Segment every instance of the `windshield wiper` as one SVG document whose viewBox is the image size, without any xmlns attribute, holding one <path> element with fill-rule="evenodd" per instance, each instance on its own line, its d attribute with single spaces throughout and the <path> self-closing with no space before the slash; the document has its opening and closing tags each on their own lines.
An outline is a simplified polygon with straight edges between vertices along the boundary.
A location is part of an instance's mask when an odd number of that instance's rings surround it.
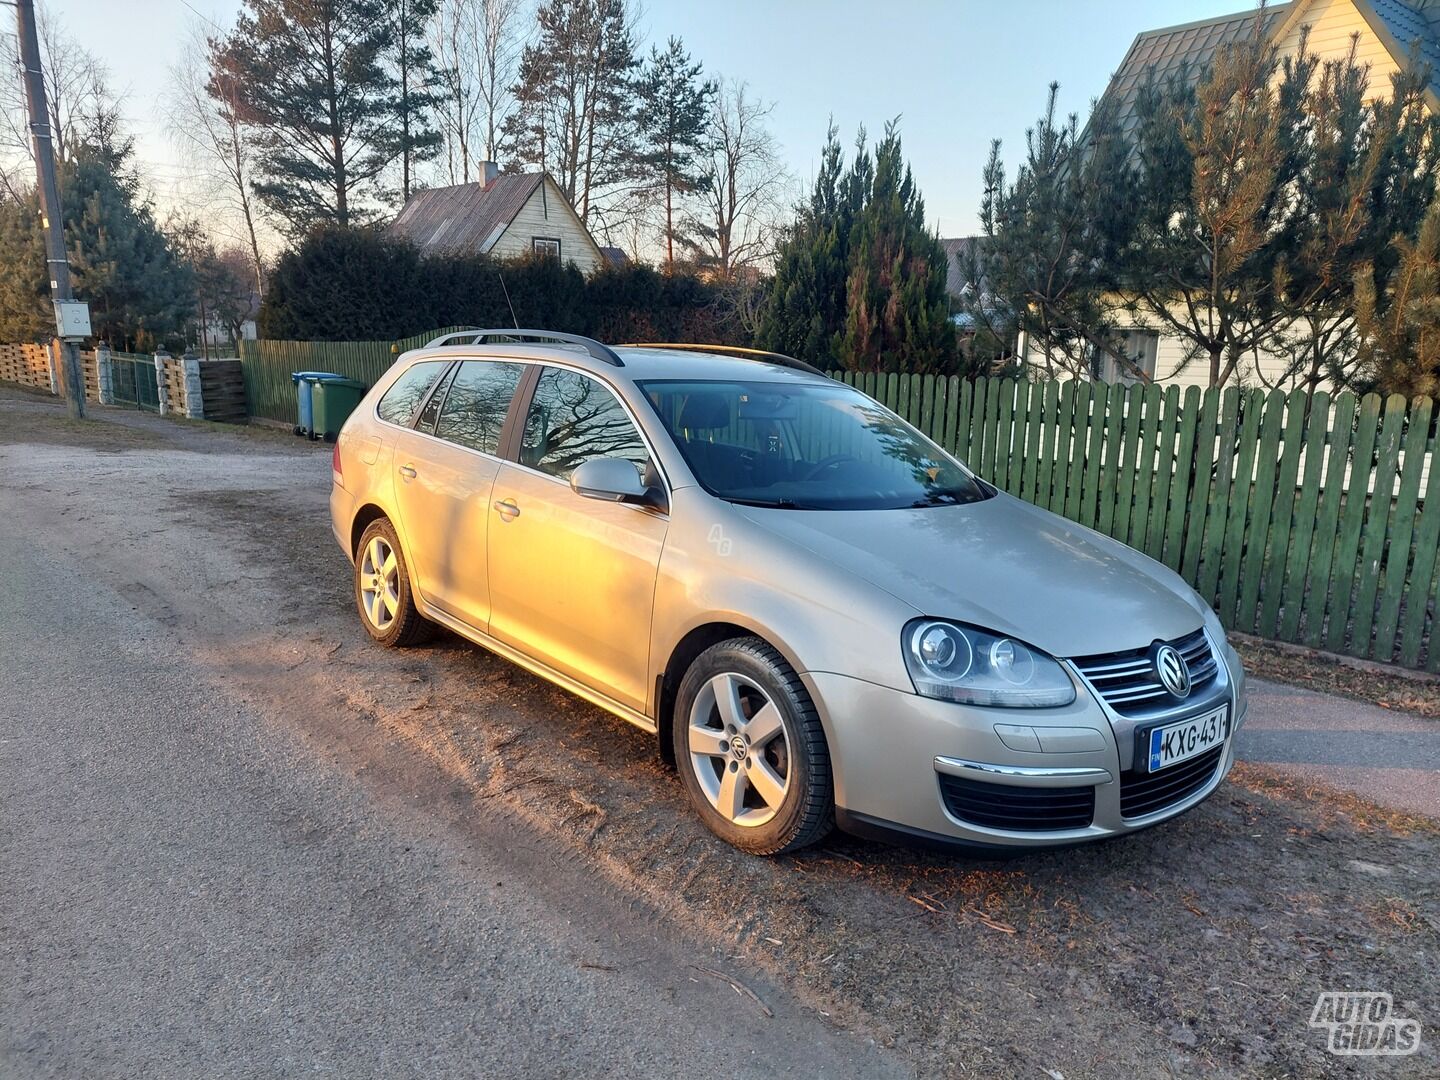
<svg viewBox="0 0 1440 1080">
<path fill-rule="evenodd" d="M 799 505 L 792 500 L 785 498 L 770 500 L 749 499 L 732 497 L 727 500 L 734 504 L 762 508 L 796 509 Z"/>
</svg>

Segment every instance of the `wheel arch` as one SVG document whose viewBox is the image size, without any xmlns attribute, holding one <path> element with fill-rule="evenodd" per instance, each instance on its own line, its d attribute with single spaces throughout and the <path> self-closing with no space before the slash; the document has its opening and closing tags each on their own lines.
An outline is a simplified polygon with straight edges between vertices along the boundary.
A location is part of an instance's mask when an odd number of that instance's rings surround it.
<svg viewBox="0 0 1440 1080">
<path fill-rule="evenodd" d="M 353 560 L 358 558 L 360 540 L 371 523 L 381 518 L 386 518 L 395 526 L 394 520 L 384 509 L 374 502 L 367 502 L 357 509 L 352 518 L 350 530 L 350 552 Z"/>
<path fill-rule="evenodd" d="M 757 638 L 778 651 L 796 672 L 801 670 L 791 650 L 782 642 L 762 628 L 736 621 L 729 619 L 716 618 L 692 627 L 670 649 L 664 666 L 656 676 L 656 707 L 655 716 L 659 751 L 663 760 L 673 767 L 675 763 L 672 742 L 673 716 L 678 688 L 689 668 L 702 653 L 712 646 L 724 641 L 743 638 Z"/>
</svg>

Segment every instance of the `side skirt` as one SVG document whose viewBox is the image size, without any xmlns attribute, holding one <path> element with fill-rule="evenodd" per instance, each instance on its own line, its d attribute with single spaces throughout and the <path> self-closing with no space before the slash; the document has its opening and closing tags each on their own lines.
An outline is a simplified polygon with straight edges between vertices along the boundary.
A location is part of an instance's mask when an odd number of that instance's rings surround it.
<svg viewBox="0 0 1440 1080">
<path fill-rule="evenodd" d="M 475 644 L 549 681 L 563 689 L 621 718 L 650 734 L 658 734 L 658 725 L 652 718 L 603 694 L 501 642 L 421 600 L 420 607 L 427 618 Z"/>
</svg>

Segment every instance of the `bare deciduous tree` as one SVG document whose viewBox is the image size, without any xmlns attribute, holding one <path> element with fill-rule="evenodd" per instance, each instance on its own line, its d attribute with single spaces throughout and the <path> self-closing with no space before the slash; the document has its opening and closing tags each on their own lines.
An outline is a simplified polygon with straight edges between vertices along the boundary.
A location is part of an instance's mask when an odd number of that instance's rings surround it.
<svg viewBox="0 0 1440 1080">
<path fill-rule="evenodd" d="M 710 122 L 708 157 L 703 164 L 705 182 L 695 198 L 697 205 L 687 224 L 685 243 L 697 263 L 728 279 L 738 270 L 765 261 L 772 253 L 777 227 L 783 215 L 788 177 L 780 161 L 778 147 L 766 124 L 774 105 L 751 97 L 745 83 L 733 80 L 723 85 L 713 104 Z"/>
<path fill-rule="evenodd" d="M 62 163 L 75 144 L 97 131 L 112 132 L 118 124 L 121 101 L 111 92 L 108 68 L 97 56 L 80 46 L 52 13 L 44 6 L 38 8 L 38 27 L 50 125 L 56 157 Z M 5 37 L 4 58 L 7 74 L 0 82 L 0 173 L 5 174 L 7 192 L 16 177 L 33 172 L 33 153 L 26 115 L 25 94 L 15 37 Z"/>
<path fill-rule="evenodd" d="M 253 283 L 257 295 L 263 294 L 263 264 L 257 232 L 258 209 L 251 189 L 252 175 L 256 150 L 248 132 L 238 117 L 234 82 L 214 65 L 215 46 L 198 27 L 190 33 L 184 59 L 172 67 L 164 104 L 170 136 L 184 155 L 195 155 L 216 171 L 204 170 L 218 180 L 218 202 L 238 221 L 243 231 L 243 241 L 249 253 Z"/>
<path fill-rule="evenodd" d="M 497 159 L 502 128 L 516 107 L 512 92 L 525 42 L 527 0 L 442 0 L 432 27 L 431 44 L 442 79 L 440 99 L 436 106 L 437 120 L 445 140 L 447 166 L 450 182 L 469 183 L 474 162 Z"/>
</svg>

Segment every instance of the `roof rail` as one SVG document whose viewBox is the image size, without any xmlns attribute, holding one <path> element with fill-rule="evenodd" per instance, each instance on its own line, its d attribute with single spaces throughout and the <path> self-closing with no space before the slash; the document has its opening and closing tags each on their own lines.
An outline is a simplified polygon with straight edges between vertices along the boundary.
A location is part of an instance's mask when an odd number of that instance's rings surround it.
<svg viewBox="0 0 1440 1080">
<path fill-rule="evenodd" d="M 528 329 L 494 329 L 471 328 L 444 334 L 428 342 L 426 348 L 458 343 L 455 339 L 465 339 L 464 344 L 478 345 L 487 343 L 490 339 L 528 340 L 537 343 L 557 343 L 581 347 L 593 358 L 616 367 L 624 367 L 623 361 L 611 348 L 600 342 L 584 336 L 546 330 Z"/>
<path fill-rule="evenodd" d="M 638 342 L 625 344 L 618 347 L 631 348 L 668 349 L 683 351 L 729 354 L 744 358 L 761 360 L 786 367 L 828 377 L 824 371 L 808 363 L 787 355 L 763 350 L 728 345 L 693 343 Z"/>
</svg>

